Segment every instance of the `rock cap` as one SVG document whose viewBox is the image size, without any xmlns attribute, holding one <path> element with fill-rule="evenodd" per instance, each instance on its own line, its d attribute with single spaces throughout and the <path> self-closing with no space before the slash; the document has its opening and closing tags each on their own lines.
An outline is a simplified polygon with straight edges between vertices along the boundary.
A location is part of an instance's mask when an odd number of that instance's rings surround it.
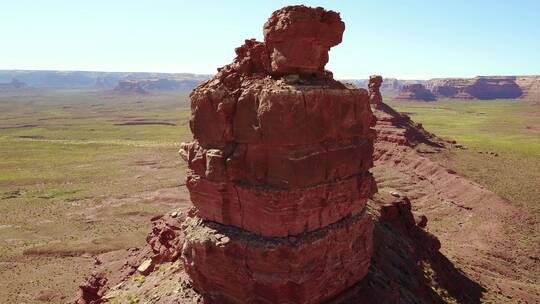
<svg viewBox="0 0 540 304">
<path fill-rule="evenodd" d="M 321 7 L 313 8 L 301 5 L 297 6 L 288 6 L 274 12 L 264 26 L 265 43 L 269 52 L 271 65 L 271 74 L 278 76 L 289 74 L 314 74 L 324 71 L 325 66 L 329 59 L 328 54 L 331 47 L 341 43 L 345 25 L 337 12 L 325 10 Z"/>
</svg>

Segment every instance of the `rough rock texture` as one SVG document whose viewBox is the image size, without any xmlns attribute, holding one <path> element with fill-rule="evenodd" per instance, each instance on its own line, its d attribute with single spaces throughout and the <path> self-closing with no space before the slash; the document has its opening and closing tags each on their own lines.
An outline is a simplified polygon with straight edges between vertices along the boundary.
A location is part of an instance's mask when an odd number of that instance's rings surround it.
<svg viewBox="0 0 540 304">
<path fill-rule="evenodd" d="M 295 190 L 283 190 L 246 187 L 232 183 L 216 183 L 192 174 L 188 179 L 187 185 L 190 189 L 192 202 L 198 207 L 200 216 L 209 220 L 242 228 L 261 235 L 280 237 L 298 234 L 309 231 L 313 231 L 333 223 L 350 214 L 364 209 L 367 199 L 374 191 L 375 183 L 371 175 L 357 175 L 343 180 Z"/>
<path fill-rule="evenodd" d="M 383 80 L 382 76 L 378 75 L 371 75 L 369 79 L 368 89 L 369 93 L 369 99 L 371 104 L 380 105 L 382 102 L 382 96 L 380 90 L 380 88 L 383 82 Z"/>
<path fill-rule="evenodd" d="M 459 303 L 476 303 L 483 289 L 465 276 L 439 251 L 440 243 L 438 239 L 423 229 L 422 223 L 415 223 L 415 219 L 424 217 L 420 214 L 413 213 L 410 200 L 404 196 L 395 197 L 386 191 L 369 200 L 367 213 L 345 219 L 331 226 L 339 229 L 326 228 L 318 232 L 309 233 L 311 239 L 298 237 L 278 238 L 265 238 L 246 231 L 210 222 L 204 222 L 193 217 L 186 221 L 184 214 L 176 211 L 154 220 L 152 231 L 147 239 L 148 243 L 144 249 L 103 254 L 96 259 L 96 272 L 81 286 L 80 303 L 123 303 L 136 298 L 142 303 L 195 303 L 210 302 L 207 295 L 204 300 L 194 289 L 186 272 L 197 272 L 191 276 L 201 279 L 218 271 L 231 271 L 231 265 L 220 262 L 227 259 L 236 261 L 234 272 L 245 271 L 255 260 L 267 261 L 256 269 L 258 276 L 269 278 L 266 272 L 285 271 L 287 267 L 308 267 L 306 260 L 316 258 L 312 267 L 323 267 L 320 261 L 325 259 L 324 250 L 319 249 L 326 244 L 312 241 L 341 235 L 338 246 L 345 245 L 344 240 L 356 240 L 356 250 L 371 250 L 362 246 L 358 229 L 369 229 L 370 222 L 374 222 L 373 255 L 367 276 L 350 288 L 325 303 L 339 304 L 356 303 L 447 303 L 449 294 L 457 299 Z M 142 273 L 138 269 L 159 250 L 155 250 L 157 242 L 162 244 L 156 247 L 166 247 L 177 253 L 181 250 L 211 252 L 197 258 L 206 260 L 204 265 L 216 265 L 197 269 L 182 266 L 177 255 L 172 260 L 157 258 L 153 268 L 144 273 L 145 284 L 139 282 Z M 246 285 L 245 289 L 237 289 L 235 295 L 239 297 L 246 297 L 242 302 L 264 302 L 270 295 L 262 292 L 263 288 Z M 287 265 L 275 250 L 280 248 L 289 243 L 297 251 L 283 250 L 288 254 L 297 254 L 297 264 Z M 244 252 L 247 242 L 274 249 L 271 253 L 257 258 L 262 252 L 261 247 L 253 246 L 253 250 L 242 256 L 232 250 Z M 222 303 L 234 301 L 217 292 L 211 292 L 215 302 Z M 353 268 L 366 261 L 354 262 L 337 259 L 334 268 L 352 264 Z M 171 229 L 176 232 L 173 239 L 158 237 Z M 190 239 L 186 240 L 180 228 L 182 222 Z M 363 216 L 369 216 L 372 220 L 362 226 L 358 221 L 366 220 Z M 351 254 L 347 246 L 337 254 L 344 255 Z M 299 296 L 309 298 L 318 293 L 299 293 Z M 317 268 L 322 278 L 329 268 Z M 330 279 L 330 284 L 346 278 L 339 276 Z M 220 251 L 221 260 L 217 260 L 213 250 Z M 300 280 L 304 277 L 297 271 L 294 279 Z M 310 288 L 315 288 L 318 281 L 314 279 Z M 299 288 L 291 283 L 287 290 Z M 301 303 L 303 299 L 290 301 Z M 280 258 L 277 262 L 269 258 Z M 355 254 L 352 259 L 361 258 Z M 344 230 L 347 225 L 351 231 Z M 356 274 L 349 273 L 350 278 Z"/>
<path fill-rule="evenodd" d="M 312 74 L 323 73 L 325 64 L 329 61 L 328 52 L 331 47 L 341 43 L 345 26 L 338 13 L 320 8 L 311 8 L 303 6 L 293 6 L 280 10 L 274 12 L 264 26 L 264 35 L 266 47 L 270 58 L 271 75 L 304 74 Z"/>
<path fill-rule="evenodd" d="M 444 97 L 466 99 L 480 99 L 484 100 L 491 99 L 505 99 L 518 98 L 522 96 L 523 92 L 516 82 L 514 77 L 477 77 L 469 79 L 434 79 L 430 80 L 426 83 L 426 87 L 435 95 L 439 97 Z"/>
<path fill-rule="evenodd" d="M 367 91 L 335 81 L 330 72 L 324 70 L 330 48 L 341 42 L 344 25 L 337 13 L 319 8 L 291 6 L 274 12 L 264 27 L 265 42 L 246 40 L 244 45 L 236 49 L 237 58 L 231 64 L 219 69 L 216 76 L 195 89 L 190 96 L 192 113 L 190 124 L 194 137 L 194 142 L 183 144 L 180 153 L 188 164 L 187 187 L 196 210 L 192 213 L 198 226 L 186 224 L 186 238 L 182 258 L 195 288 L 210 301 L 218 303 L 266 302 L 271 303 L 317 303 L 335 295 L 365 276 L 370 261 L 372 225 L 368 217 L 363 216 L 367 200 L 377 189 L 369 170 L 372 166 L 373 142 L 376 133 L 371 127 L 374 122 Z M 205 235 L 201 241 L 199 234 L 208 234 L 208 229 L 224 230 L 227 241 L 219 241 Z M 295 242 L 283 241 L 292 236 Z"/>
<path fill-rule="evenodd" d="M 99 273 L 92 273 L 79 287 L 79 292 L 76 299 L 75 304 L 97 304 L 102 302 L 103 295 L 106 290 L 105 286 L 107 285 L 108 280 L 103 274 Z"/>
<path fill-rule="evenodd" d="M 422 84 L 411 84 L 403 87 L 399 94 L 395 99 L 398 100 L 410 100 L 431 101 L 436 101 L 436 96 Z"/>
<path fill-rule="evenodd" d="M 319 230 L 296 237 L 280 238 L 261 237 L 243 230 L 211 222 L 204 222 L 195 218 L 189 218 L 185 223 L 186 242 L 183 248 L 182 257 L 190 263 L 185 263 L 186 271 L 193 281 L 193 285 L 206 296 L 206 300 L 215 303 L 319 303 L 333 296 L 362 279 L 367 273 L 372 251 L 372 234 L 373 224 L 370 218 L 364 212 L 349 217 Z"/>
<path fill-rule="evenodd" d="M 445 142 L 424 130 L 404 115 L 384 105 L 373 112 L 377 115 L 376 165 L 373 170 L 379 186 L 379 193 L 368 201 L 367 213 L 374 221 L 373 252 L 368 274 L 361 281 L 326 303 L 338 304 L 361 303 L 401 304 L 406 303 L 539 303 L 537 252 L 524 251 L 507 240 L 520 238 L 517 234 L 506 228 L 519 220 L 533 227 L 535 222 L 531 222 L 506 201 L 484 188 L 452 172 L 444 164 L 435 162 L 427 157 L 446 154 L 454 142 Z M 107 283 L 103 287 L 94 289 L 88 296 L 99 294 L 98 303 L 129 303 L 129 299 L 139 299 L 139 303 L 202 303 L 203 299 L 194 289 L 188 278 L 182 263 L 178 260 L 157 264 L 145 277 L 145 283 L 140 285 L 138 267 L 155 255 L 153 248 L 168 247 L 174 252 L 181 251 L 184 237 L 180 227 L 184 217 L 176 211 L 154 220 L 154 227 L 167 227 L 152 232 L 148 242 L 170 239 L 156 236 L 169 234 L 163 232 L 171 230 L 176 232 L 175 241 L 168 241 L 159 246 L 149 245 L 142 249 L 107 253 L 96 258 L 96 273 L 106 272 Z M 88 283 L 82 286 L 102 286 L 90 277 Z M 181 211 L 188 211 L 186 205 Z"/>
</svg>

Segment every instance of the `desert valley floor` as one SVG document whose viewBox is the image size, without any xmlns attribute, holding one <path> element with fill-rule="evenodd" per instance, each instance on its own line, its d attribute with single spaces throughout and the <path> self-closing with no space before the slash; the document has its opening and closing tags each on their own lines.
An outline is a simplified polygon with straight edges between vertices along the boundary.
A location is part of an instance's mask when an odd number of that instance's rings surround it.
<svg viewBox="0 0 540 304">
<path fill-rule="evenodd" d="M 0 213 L 0 285 L 0 303 L 52 303 L 67 302 L 73 298 L 79 285 L 94 266 L 96 255 L 143 246 L 151 225 L 150 219 L 158 215 L 189 208 L 190 203 L 185 184 L 185 166 L 178 155 L 179 143 L 191 138 L 188 123 L 190 112 L 187 94 L 120 95 L 94 91 L 64 91 L 26 92 L 22 94 L 0 96 Z M 441 251 L 457 271 L 473 285 L 470 302 L 501 303 L 533 303 L 540 300 L 540 262 L 538 222 L 540 214 L 540 108 L 535 100 L 510 100 L 476 101 L 442 100 L 433 103 L 415 102 L 393 102 L 390 95 L 388 104 L 422 125 L 424 129 L 443 139 L 445 146 L 437 147 L 420 142 L 412 149 L 390 144 L 376 146 L 377 159 L 374 172 L 382 196 L 395 191 L 405 194 L 411 199 L 413 211 L 425 214 L 428 219 L 426 230 L 438 237 L 442 244 Z M 376 127 L 392 141 L 407 137 L 405 127 L 382 123 Z M 459 291 L 450 289 L 433 291 L 447 302 L 460 302 Z M 150 280 L 135 276 L 133 289 L 144 289 Z M 130 298 L 129 293 L 117 297 Z M 378 113 L 383 118 L 389 113 Z"/>
</svg>

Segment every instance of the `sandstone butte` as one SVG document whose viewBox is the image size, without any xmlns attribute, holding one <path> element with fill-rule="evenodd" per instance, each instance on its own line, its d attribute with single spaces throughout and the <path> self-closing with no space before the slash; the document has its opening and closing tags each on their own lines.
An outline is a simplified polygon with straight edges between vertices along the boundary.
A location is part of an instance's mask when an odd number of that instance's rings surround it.
<svg viewBox="0 0 540 304">
<path fill-rule="evenodd" d="M 478 99 L 485 100 L 501 98 L 501 99 L 516 98 L 522 97 L 523 92 L 519 85 L 516 82 L 516 77 L 499 77 L 494 76 L 490 77 L 477 77 L 469 79 L 435 79 L 429 80 L 426 84 L 426 88 L 432 92 L 436 96 L 443 98 L 474 99 Z"/>
<path fill-rule="evenodd" d="M 422 84 L 411 84 L 409 85 L 405 85 L 402 89 L 399 94 L 395 99 L 398 100 L 409 100 L 432 101 L 436 101 L 436 96 Z"/>
<path fill-rule="evenodd" d="M 497 76 L 483 77 L 478 77 L 468 79 L 462 78 L 434 79 L 426 81 L 422 84 L 414 84 L 406 85 L 401 89 L 400 94 L 395 98 L 398 100 L 413 100 L 432 101 L 438 98 L 473 99 L 485 100 L 496 99 L 508 99 L 534 97 L 538 90 L 538 86 L 535 82 L 537 78 L 531 77 Z"/>
<path fill-rule="evenodd" d="M 219 69 L 216 76 L 197 87 L 190 96 L 192 114 L 190 125 L 194 138 L 192 142 L 183 144 L 180 152 L 188 164 L 187 186 L 193 206 L 182 226 L 185 237 L 181 258 L 195 289 L 210 303 L 320 303 L 333 297 L 362 279 L 367 274 L 373 249 L 373 222 L 365 212 L 367 200 L 376 192 L 376 185 L 369 170 L 373 165 L 374 119 L 367 91 L 335 81 L 331 72 L 324 69 L 330 48 L 341 42 L 345 26 L 338 13 L 320 8 L 289 6 L 274 12 L 264 26 L 264 42 L 248 40 L 236 50 L 236 57 L 232 63 Z"/>
</svg>

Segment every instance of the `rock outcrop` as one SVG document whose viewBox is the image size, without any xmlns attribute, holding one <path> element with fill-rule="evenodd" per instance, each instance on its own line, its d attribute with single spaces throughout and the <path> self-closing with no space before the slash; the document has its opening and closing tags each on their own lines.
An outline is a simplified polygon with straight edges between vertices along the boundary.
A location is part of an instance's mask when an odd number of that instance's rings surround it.
<svg viewBox="0 0 540 304">
<path fill-rule="evenodd" d="M 429 101 L 436 101 L 436 96 L 422 84 L 411 84 L 403 87 L 399 94 L 395 99 L 398 100 L 408 100 Z"/>
<path fill-rule="evenodd" d="M 264 26 L 264 33 L 265 45 L 270 61 L 270 74 L 277 76 L 293 74 L 316 75 L 324 72 L 324 67 L 329 60 L 328 53 L 331 47 L 341 43 L 345 25 L 341 20 L 338 14 L 326 11 L 322 8 L 311 9 L 300 6 L 288 9 L 275 11 Z"/>
<path fill-rule="evenodd" d="M 368 89 L 369 93 L 369 99 L 371 104 L 376 104 L 374 105 L 378 106 L 383 103 L 382 102 L 382 96 L 380 90 L 380 88 L 383 82 L 383 80 L 382 76 L 378 75 L 371 75 L 369 79 Z"/>
<path fill-rule="evenodd" d="M 218 303 L 318 303 L 336 295 L 366 275 L 372 251 L 372 222 L 365 212 L 366 201 L 377 190 L 371 174 L 374 132 L 370 127 L 373 121 L 368 92 L 333 80 L 331 73 L 324 70 L 330 48 L 341 42 L 344 25 L 337 13 L 319 8 L 291 6 L 274 12 L 264 27 L 265 42 L 246 40 L 244 45 L 236 49 L 237 58 L 232 63 L 219 69 L 216 76 L 198 87 L 191 94 L 192 117 L 190 124 L 195 141 L 182 145 L 181 154 L 188 164 L 187 184 L 194 207 L 184 224 L 185 241 L 181 257 L 194 286 L 208 301 Z"/>
<path fill-rule="evenodd" d="M 479 99 L 483 100 L 494 99 L 507 99 L 518 98 L 522 96 L 523 92 L 519 85 L 515 82 L 515 77 L 476 77 L 469 79 L 435 79 L 429 80 L 426 84 L 426 88 L 430 90 L 433 94 L 439 97 L 466 99 Z"/>
</svg>

